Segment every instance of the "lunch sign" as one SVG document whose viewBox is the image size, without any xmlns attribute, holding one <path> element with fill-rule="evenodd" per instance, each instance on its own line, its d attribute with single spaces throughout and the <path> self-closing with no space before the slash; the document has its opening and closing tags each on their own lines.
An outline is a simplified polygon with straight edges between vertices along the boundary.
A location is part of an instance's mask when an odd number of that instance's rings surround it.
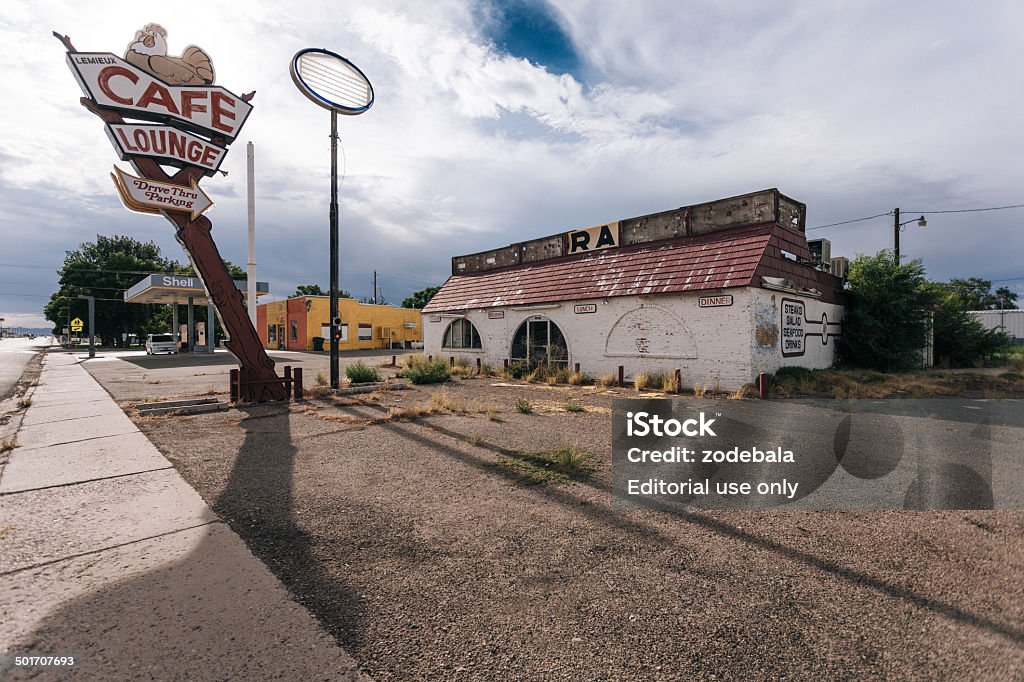
<svg viewBox="0 0 1024 682">
<path fill-rule="evenodd" d="M 130 163 L 138 175 L 134 175 L 115 165 L 111 176 L 123 204 L 132 211 L 162 215 L 176 226 L 176 236 L 194 265 L 230 339 L 224 343 L 239 361 L 243 400 L 261 401 L 283 399 L 289 395 L 262 345 L 243 304 L 242 296 L 227 271 L 211 235 L 212 225 L 203 214 L 214 204 L 198 185 L 202 178 L 216 174 L 226 154 L 228 145 L 235 140 L 252 111 L 253 92 L 240 96 L 214 84 L 215 74 L 211 58 L 203 49 L 191 44 L 178 55 L 168 54 L 167 32 L 161 25 L 150 23 L 138 30 L 122 56 L 103 52 L 78 52 L 68 36 L 53 32 L 67 50 L 67 63 L 84 94 L 81 104 L 104 121 L 106 133 L 120 159 Z"/>
</svg>

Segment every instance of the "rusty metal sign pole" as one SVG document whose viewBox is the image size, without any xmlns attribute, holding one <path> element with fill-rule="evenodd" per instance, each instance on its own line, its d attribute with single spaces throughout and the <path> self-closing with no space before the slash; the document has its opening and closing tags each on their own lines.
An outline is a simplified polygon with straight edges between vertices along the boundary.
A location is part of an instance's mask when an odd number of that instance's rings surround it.
<svg viewBox="0 0 1024 682">
<path fill-rule="evenodd" d="M 239 398 L 259 402 L 288 399 L 288 390 L 274 369 L 275 364 L 266 353 L 243 304 L 242 296 L 226 269 L 211 235 L 212 224 L 208 218 L 200 215 L 193 219 L 184 213 L 161 211 L 162 215 L 176 226 L 176 235 L 203 283 L 230 338 L 225 345 L 239 362 L 243 386 L 249 385 Z M 147 179 L 186 187 L 205 176 L 207 171 L 199 166 L 186 165 L 170 177 L 154 159 L 136 156 L 130 161 L 139 174 Z M 101 106 L 87 97 L 79 99 L 84 107 L 108 123 L 119 124 L 125 122 L 119 113 Z M 64 44 L 69 53 L 77 52 L 68 37 L 54 32 L 54 36 Z M 214 138 L 213 143 L 223 146 L 227 140 Z M 254 93 L 241 97 L 248 103 Z"/>
</svg>

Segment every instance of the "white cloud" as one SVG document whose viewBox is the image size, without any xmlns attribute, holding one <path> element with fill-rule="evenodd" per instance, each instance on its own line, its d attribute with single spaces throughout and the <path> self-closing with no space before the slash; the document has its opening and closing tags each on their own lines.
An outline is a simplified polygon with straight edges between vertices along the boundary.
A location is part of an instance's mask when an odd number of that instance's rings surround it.
<svg viewBox="0 0 1024 682">
<path fill-rule="evenodd" d="M 245 140 L 256 142 L 260 277 L 281 294 L 306 281 L 326 283 L 328 114 L 301 97 L 287 76 L 288 61 L 300 47 L 323 46 L 351 57 L 373 80 L 378 98 L 369 113 L 340 120 L 346 175 L 342 189 L 342 284 L 357 294 L 370 293 L 367 274 L 378 269 L 392 299 L 446 277 L 450 256 L 577 227 L 774 186 L 808 204 L 812 225 L 878 213 L 897 205 L 917 211 L 1021 202 L 1023 90 L 1013 86 L 1024 49 L 1014 32 L 1024 17 L 1016 3 L 985 4 L 966 11 L 957 3 L 932 3 L 928 10 L 888 3 L 631 3 L 558 0 L 559 13 L 582 57 L 582 82 L 497 51 L 481 37 L 468 2 L 419 3 L 396 1 L 342 7 L 329 2 L 277 3 L 184 3 L 158 8 L 131 3 L 8 3 L 0 21 L 1 99 L 25 105 L 6 108 L 0 147 L 0 225 L 7 258 L 57 268 L 65 250 L 100 233 L 119 232 L 157 241 L 168 254 L 183 257 L 167 223 L 123 211 L 107 175 L 116 158 L 96 118 L 77 105 L 78 89 L 49 30 L 67 32 L 80 50 L 121 52 L 139 26 L 154 20 L 166 26 L 172 52 L 194 42 L 211 52 L 220 84 L 236 92 L 256 89 L 255 110 L 223 166 L 230 173 L 203 181 L 218 205 L 210 215 L 223 255 L 237 263 L 245 262 Z M 1024 210 L 998 213 L 936 215 L 925 230 L 908 234 L 904 246 L 937 276 L 1024 276 L 1019 260 Z M 834 252 L 874 251 L 890 244 L 891 228 L 882 220 L 814 233 L 832 239 Z M 32 310 L 33 299 L 0 297 L 0 310 Z M 39 278 L 38 290 L 48 294 L 52 278 Z M 12 272 L 0 268 L 0 283 Z"/>
</svg>

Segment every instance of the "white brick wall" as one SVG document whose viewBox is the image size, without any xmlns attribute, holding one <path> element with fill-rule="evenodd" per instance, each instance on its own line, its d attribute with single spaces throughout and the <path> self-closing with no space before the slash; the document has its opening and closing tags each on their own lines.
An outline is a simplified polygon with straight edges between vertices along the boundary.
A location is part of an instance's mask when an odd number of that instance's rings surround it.
<svg viewBox="0 0 1024 682">
<path fill-rule="evenodd" d="M 784 364 L 826 368 L 832 364 L 836 338 L 829 336 L 823 345 L 820 336 L 803 337 L 803 356 L 783 357 L 781 348 L 783 323 L 782 298 L 803 303 L 805 316 L 800 325 L 804 333 L 820 333 L 822 312 L 837 322 L 843 309 L 811 299 L 755 288 L 728 289 L 725 293 L 733 297 L 732 306 L 699 308 L 699 294 L 625 297 L 571 301 L 531 308 L 518 307 L 468 311 L 464 316 L 474 324 L 481 335 L 482 350 L 440 348 L 444 331 L 455 315 L 423 315 L 425 352 L 436 357 L 465 357 L 474 363 L 477 357 L 498 368 L 509 355 L 513 335 L 521 323 L 533 316 L 552 320 L 562 331 L 569 347 L 570 363 L 580 363 L 582 371 L 594 376 L 616 371 L 622 364 L 628 381 L 640 371 L 671 372 L 680 368 L 684 388 L 700 383 L 730 391 L 754 380 L 760 371 L 773 371 Z M 595 313 L 576 314 L 575 304 L 596 304 Z M 487 310 L 504 312 L 504 319 L 489 319 Z M 831 332 L 838 333 L 839 325 L 829 325 Z"/>
</svg>

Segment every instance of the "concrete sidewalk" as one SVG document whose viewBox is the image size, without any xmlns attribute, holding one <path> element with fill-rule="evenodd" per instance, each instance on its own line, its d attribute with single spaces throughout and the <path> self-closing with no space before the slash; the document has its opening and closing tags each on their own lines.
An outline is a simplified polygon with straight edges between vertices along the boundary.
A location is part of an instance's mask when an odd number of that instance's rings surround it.
<svg viewBox="0 0 1024 682">
<path fill-rule="evenodd" d="M 17 436 L 18 448 L 13 451 L 0 483 L 0 653 L 37 655 L 73 655 L 80 660 L 79 679 L 177 679 L 200 680 L 256 679 L 365 680 L 353 659 L 328 636 L 309 613 L 293 601 L 282 585 L 179 475 L 72 354 L 49 353 Z M 67 670 L 45 669 L 41 679 L 62 679 L 74 676 Z M 15 680 L 42 672 L 38 669 L 13 669 Z M 12 671 L 0 666 L 0 677 L 12 680 Z"/>
</svg>

